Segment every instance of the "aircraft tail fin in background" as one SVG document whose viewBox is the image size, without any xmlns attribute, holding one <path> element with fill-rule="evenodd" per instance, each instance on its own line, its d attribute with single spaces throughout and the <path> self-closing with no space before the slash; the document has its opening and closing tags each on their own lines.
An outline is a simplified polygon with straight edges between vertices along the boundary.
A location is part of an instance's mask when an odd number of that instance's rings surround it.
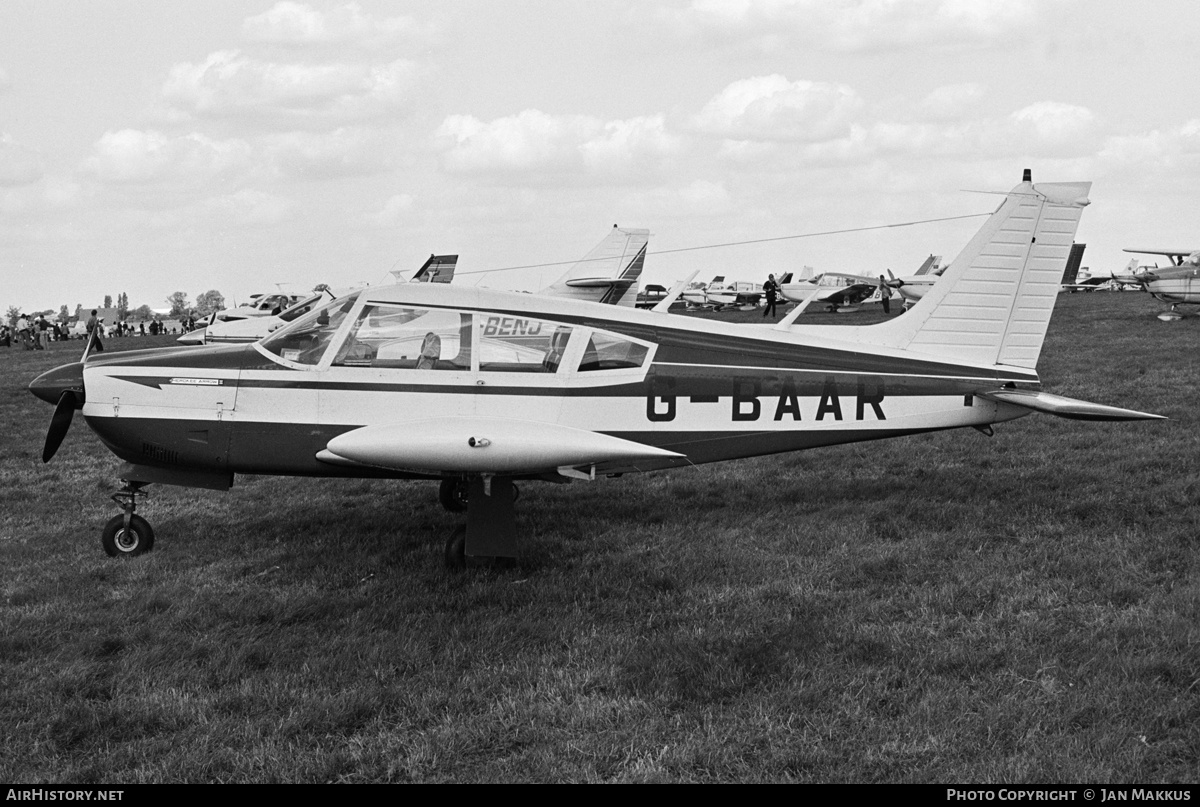
<svg viewBox="0 0 1200 807">
<path fill-rule="evenodd" d="M 448 283 L 452 281 L 459 255 L 431 255 L 410 279 L 409 282 L 425 282 Z"/>
<path fill-rule="evenodd" d="M 602 242 L 554 282 L 537 293 L 631 307 L 635 305 L 638 281 L 643 270 L 649 235 L 649 229 L 620 228 L 615 225 Z"/>
<path fill-rule="evenodd" d="M 1061 282 L 1062 285 L 1074 284 L 1078 278 L 1082 259 L 1087 244 L 1073 244 L 1068 258 Z"/>
<path fill-rule="evenodd" d="M 844 335 L 853 341 L 914 352 L 954 362 L 986 366 L 997 365 L 1035 369 L 1083 208 L 1089 203 L 1090 182 L 1032 184 L 1028 170 L 1023 181 L 1006 194 L 1006 198 L 923 298 L 902 316 L 877 325 L 861 327 Z M 821 333 L 838 339 L 835 331 Z"/>
<path fill-rule="evenodd" d="M 941 256 L 931 254 L 921 265 L 914 274 L 916 276 L 922 276 L 930 273 L 938 268 L 941 260 Z"/>
</svg>

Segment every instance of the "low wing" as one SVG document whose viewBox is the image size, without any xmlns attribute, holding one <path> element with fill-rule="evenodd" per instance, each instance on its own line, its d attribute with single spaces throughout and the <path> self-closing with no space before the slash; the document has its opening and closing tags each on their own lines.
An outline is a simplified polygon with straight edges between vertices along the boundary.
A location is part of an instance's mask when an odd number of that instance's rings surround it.
<svg viewBox="0 0 1200 807">
<path fill-rule="evenodd" d="M 820 295 L 819 299 L 834 305 L 853 305 L 870 296 L 876 289 L 876 284 L 856 283 L 852 285 L 838 288 L 827 294 Z"/>
<path fill-rule="evenodd" d="M 1034 411 L 1049 414 L 1068 419 L 1099 421 L 1117 421 L 1167 419 L 1163 416 L 1109 406 L 1052 394 L 1040 391 L 1015 389 L 1000 389 L 979 393 L 979 397 L 996 402 L 1018 406 Z"/>
<path fill-rule="evenodd" d="M 567 476 L 570 469 L 589 466 L 636 467 L 639 462 L 685 459 L 680 454 L 597 432 L 545 423 L 486 417 L 457 418 L 453 417 L 358 428 L 335 438 L 316 457 L 323 462 L 336 465 L 365 466 L 395 470 L 435 473 L 534 474 L 557 472 Z"/>
</svg>

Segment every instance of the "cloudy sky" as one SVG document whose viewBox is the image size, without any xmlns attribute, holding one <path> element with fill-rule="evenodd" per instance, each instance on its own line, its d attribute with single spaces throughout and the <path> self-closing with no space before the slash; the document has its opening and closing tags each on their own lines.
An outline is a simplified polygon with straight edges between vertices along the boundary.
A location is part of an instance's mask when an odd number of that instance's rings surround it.
<svg viewBox="0 0 1200 807">
<path fill-rule="evenodd" d="M 695 247 L 990 212 L 998 198 L 968 191 L 1007 191 L 1030 166 L 1036 181 L 1094 180 L 1078 239 L 1089 244 L 1084 263 L 1102 271 L 1125 265 L 1124 246 L 1200 247 L 1195 189 L 1200 173 L 1199 3 L 1092 0 L 461 0 L 344 3 L 205 0 L 2 0 L 0 21 L 0 310 L 96 306 L 107 293 L 159 308 L 171 292 L 220 290 L 230 302 L 264 290 L 378 282 L 393 268 L 413 270 L 431 253 L 460 253 L 459 282 L 532 289 L 552 281 L 560 267 L 465 274 L 569 260 L 586 254 L 614 223 L 652 230 L 645 280 L 668 283 L 695 270 L 753 280 L 799 267 L 912 270 L 931 252 L 953 257 L 981 222 L 975 219 L 684 252 Z"/>
</svg>

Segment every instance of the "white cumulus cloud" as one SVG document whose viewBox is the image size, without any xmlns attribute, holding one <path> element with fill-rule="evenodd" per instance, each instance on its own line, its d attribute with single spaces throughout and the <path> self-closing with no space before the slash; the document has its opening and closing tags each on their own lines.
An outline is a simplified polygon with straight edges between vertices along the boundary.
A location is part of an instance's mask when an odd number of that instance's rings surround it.
<svg viewBox="0 0 1200 807">
<path fill-rule="evenodd" d="M 159 131 L 125 129 L 105 133 L 94 145 L 92 155 L 85 159 L 82 166 L 84 171 L 103 182 L 119 184 L 141 184 L 159 182 L 201 182 L 220 176 L 244 172 L 253 164 L 250 146 L 244 141 L 235 139 L 219 141 L 198 133 L 171 137 Z"/>
<path fill-rule="evenodd" d="M 448 171 L 465 173 L 496 171 L 522 171 L 534 168 L 566 168 L 579 166 L 580 160 L 579 145 L 598 134 L 603 125 L 598 119 L 585 116 L 555 116 L 536 110 L 526 110 L 516 115 L 503 117 L 487 123 L 469 115 L 454 115 L 447 117 L 434 135 L 443 151 L 443 160 Z"/>
<path fill-rule="evenodd" d="M 537 184 L 552 176 L 583 176 L 602 181 L 629 181 L 659 170 L 663 159 L 675 154 L 681 146 L 681 138 L 669 132 L 663 116 L 640 117 L 605 122 L 596 117 L 577 115 L 553 115 L 537 110 L 526 110 L 520 113 L 485 122 L 469 115 L 453 115 L 446 118 L 434 135 L 446 171 L 465 174 L 523 175 L 523 180 Z"/>
<path fill-rule="evenodd" d="M 163 98 L 175 108 L 193 115 L 218 117 L 235 115 L 257 117 L 286 126 L 305 120 L 340 120 L 373 117 L 403 106 L 414 81 L 416 68 L 413 63 L 402 59 L 383 64 L 336 62 L 316 64 L 265 61 L 247 56 L 238 51 L 219 51 L 211 54 L 201 63 L 181 63 L 172 67 L 163 87 Z"/>
<path fill-rule="evenodd" d="M 1095 116 L 1089 109 L 1080 106 L 1050 101 L 1044 101 L 1029 105 L 1013 113 L 1009 121 L 1018 139 L 1026 142 L 1031 153 L 1077 153 L 1088 150 L 1088 145 L 1094 141 L 1097 135 Z"/>
<path fill-rule="evenodd" d="M 863 103 L 854 90 L 845 85 L 801 80 L 789 81 L 786 77 L 776 74 L 749 78 L 733 82 L 707 103 L 694 120 L 696 125 L 703 132 L 734 140 L 815 142 L 834 138 L 845 134 Z"/>
</svg>

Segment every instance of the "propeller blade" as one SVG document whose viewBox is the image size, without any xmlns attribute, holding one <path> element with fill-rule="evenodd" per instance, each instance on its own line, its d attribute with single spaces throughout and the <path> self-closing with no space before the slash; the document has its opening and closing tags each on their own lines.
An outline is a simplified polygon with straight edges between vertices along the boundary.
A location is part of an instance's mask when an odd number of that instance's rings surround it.
<svg viewBox="0 0 1200 807">
<path fill-rule="evenodd" d="M 53 457 L 61 445 L 70 427 L 77 404 L 76 395 L 73 391 L 67 390 L 62 393 L 57 404 L 50 423 L 42 456 L 43 462 L 48 463 Z"/>
</svg>

